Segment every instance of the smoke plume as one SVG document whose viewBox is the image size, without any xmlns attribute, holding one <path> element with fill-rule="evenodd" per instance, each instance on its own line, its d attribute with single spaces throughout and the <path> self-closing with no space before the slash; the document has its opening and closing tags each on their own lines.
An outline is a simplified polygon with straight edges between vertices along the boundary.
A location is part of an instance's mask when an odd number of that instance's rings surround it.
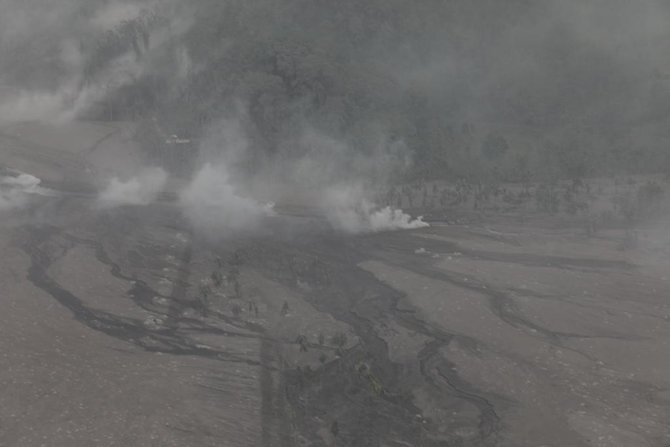
<svg viewBox="0 0 670 447">
<path fill-rule="evenodd" d="M 101 208 L 106 209 L 127 205 L 147 205 L 155 201 L 158 196 L 163 190 L 167 181 L 167 174 L 162 168 L 147 168 L 140 172 L 137 176 L 125 181 L 115 177 L 110 180 L 107 186 L 101 193 L 97 202 Z"/>
<path fill-rule="evenodd" d="M 31 175 L 19 172 L 17 176 L 10 175 L 0 178 L 0 211 L 5 211 L 23 208 L 28 204 L 30 194 L 39 194 L 41 180 Z"/>
<path fill-rule="evenodd" d="M 180 193 L 180 204 L 184 213 L 195 228 L 207 235 L 214 237 L 224 235 L 230 232 L 243 232 L 258 229 L 264 218 L 274 214 L 273 204 L 263 204 L 253 199 L 243 196 L 230 181 L 230 177 L 226 166 L 222 164 L 214 165 L 207 163 L 196 173 L 191 183 Z"/>
<path fill-rule="evenodd" d="M 361 188 L 351 187 L 337 187 L 326 191 L 322 205 L 324 214 L 333 227 L 338 230 L 350 233 L 363 233 L 407 229 L 415 229 L 430 226 L 420 217 L 414 219 L 399 209 L 395 209 L 389 206 L 379 207 L 366 198 Z"/>
</svg>

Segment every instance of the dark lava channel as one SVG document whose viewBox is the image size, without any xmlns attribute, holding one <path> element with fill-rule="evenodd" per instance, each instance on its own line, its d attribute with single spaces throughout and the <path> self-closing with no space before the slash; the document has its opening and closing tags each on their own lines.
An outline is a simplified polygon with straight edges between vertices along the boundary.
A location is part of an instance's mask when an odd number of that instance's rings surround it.
<svg viewBox="0 0 670 447">
<path fill-rule="evenodd" d="M 30 259 L 28 279 L 71 312 L 75 319 L 88 327 L 151 352 L 212 358 L 227 362 L 242 362 L 260 367 L 262 442 L 264 446 L 303 446 L 301 439 L 315 446 L 328 445 L 321 434 L 326 420 L 337 439 L 337 446 L 494 446 L 502 425 L 492 400 L 498 396 L 486 395 L 459 376 L 441 350 L 453 341 L 476 353 L 479 341 L 446 332 L 420 319 L 400 292 L 384 284 L 357 265 L 370 256 L 356 247 L 362 240 L 332 236 L 307 238 L 301 242 L 274 240 L 248 240 L 215 249 L 196 242 L 182 252 L 177 277 L 171 294 L 163 297 L 170 303 L 167 309 L 158 309 L 151 298 L 162 295 L 112 261 L 101 242 L 77 237 L 51 226 L 28 226 L 18 232 L 17 241 Z M 358 345 L 338 352 L 338 356 L 317 368 L 295 368 L 282 358 L 283 341 L 270 339 L 264 328 L 224 314 L 213 312 L 209 319 L 219 319 L 247 331 L 260 340 L 260 359 L 247 358 L 214 349 L 202 348 L 187 332 L 245 336 L 224 331 L 201 320 L 184 318 L 183 311 L 196 305 L 187 299 L 192 255 L 196 250 L 213 250 L 211 257 L 234 255 L 241 260 L 241 268 L 254 270 L 305 295 L 300 285 L 309 284 L 306 300 L 319 311 L 349 325 L 358 337 Z M 94 249 L 97 259 L 108 267 L 112 275 L 129 283 L 128 298 L 146 311 L 166 314 L 165 327 L 152 330 L 136 319 L 123 317 L 89 307 L 86 302 L 49 276 L 49 267 L 78 244 Z M 375 329 L 388 322 L 425 337 L 427 341 L 413 362 L 401 364 L 391 361 L 386 343 Z M 443 407 L 453 411 L 469 406 L 472 416 L 453 427 L 444 427 L 444 422 L 424 417 L 414 403 L 412 392 L 415 387 L 428 387 Z M 455 433 L 465 427 L 474 434 L 465 438 Z M 97 232 L 113 231 L 98 221 Z"/>
<path fill-rule="evenodd" d="M 360 342 L 334 360 L 315 370 L 303 368 L 283 371 L 285 377 L 287 398 L 293 409 L 293 422 L 302 436 L 317 445 L 324 445 L 317 433 L 323 421 L 336 420 L 338 429 L 338 445 L 357 446 L 491 446 L 496 444 L 501 421 L 489 397 L 459 377 L 451 363 L 440 353 L 440 349 L 454 340 L 475 351 L 478 345 L 476 340 L 442 331 L 419 318 L 406 302 L 403 294 L 377 280 L 373 275 L 356 265 L 366 257 L 354 247 L 361 241 L 335 238 L 288 244 L 266 241 L 243 248 L 241 256 L 245 264 L 271 278 L 297 290 L 300 284 L 310 286 L 307 299 L 316 309 L 350 325 L 358 337 Z M 441 422 L 425 419 L 412 400 L 412 387 L 426 383 L 449 409 L 457 400 L 475 407 L 480 416 L 470 422 L 477 435 L 464 439 L 454 434 L 459 427 L 440 427 Z M 377 333 L 375 327 L 385 322 L 392 322 L 414 333 L 421 334 L 429 340 L 417 355 L 417 364 L 398 364 L 390 360 L 386 343 Z"/>
</svg>

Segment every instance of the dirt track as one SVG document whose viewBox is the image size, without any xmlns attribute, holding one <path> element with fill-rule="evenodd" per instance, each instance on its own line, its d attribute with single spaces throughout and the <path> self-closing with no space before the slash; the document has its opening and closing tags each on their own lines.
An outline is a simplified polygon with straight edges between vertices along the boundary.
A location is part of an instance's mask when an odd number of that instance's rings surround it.
<svg viewBox="0 0 670 447">
<path fill-rule="evenodd" d="M 165 204 L 98 213 L 84 197 L 55 198 L 20 216 L 5 216 L 0 232 L 2 246 L 0 320 L 1 369 L 0 446 L 172 445 L 261 446 L 339 445 L 364 446 L 665 446 L 670 444 L 670 301 L 670 265 L 667 230 L 661 224 L 642 229 L 638 248 L 620 251 L 622 231 L 609 230 L 587 239 L 580 231 L 537 224 L 435 225 L 429 229 L 354 237 L 315 232 L 303 237 L 251 238 L 210 243 L 192 235 L 175 209 Z"/>
</svg>

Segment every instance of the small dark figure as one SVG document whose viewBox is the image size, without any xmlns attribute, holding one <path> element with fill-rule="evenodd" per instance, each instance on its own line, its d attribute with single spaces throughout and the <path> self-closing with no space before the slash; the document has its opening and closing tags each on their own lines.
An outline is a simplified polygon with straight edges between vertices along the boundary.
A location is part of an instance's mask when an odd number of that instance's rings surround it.
<svg viewBox="0 0 670 447">
<path fill-rule="evenodd" d="M 346 335 L 343 332 L 339 332 L 337 333 L 331 337 L 331 343 L 335 346 L 339 348 L 343 348 L 346 344 L 347 343 L 347 339 Z"/>
<path fill-rule="evenodd" d="M 233 258 L 232 261 L 234 265 L 238 266 L 242 264 L 242 257 L 238 250 L 233 254 Z"/>
<path fill-rule="evenodd" d="M 303 352 L 307 352 L 308 350 L 307 344 L 307 340 L 305 336 L 301 334 L 296 338 L 296 344 L 297 342 L 300 346 L 300 351 Z"/>
<path fill-rule="evenodd" d="M 235 317 L 237 317 L 241 314 L 242 310 L 242 309 L 239 305 L 235 304 L 232 308 L 232 311 Z"/>
<path fill-rule="evenodd" d="M 209 304 L 208 300 L 206 296 L 199 296 L 196 301 L 196 305 L 202 316 L 203 317 L 205 318 L 209 316 Z"/>
<path fill-rule="evenodd" d="M 200 295 L 205 298 L 208 298 L 212 291 L 210 287 L 208 285 L 202 284 L 199 289 Z"/>
<path fill-rule="evenodd" d="M 288 301 L 284 301 L 283 305 L 281 309 L 281 316 L 285 316 L 288 314 L 289 310 L 289 306 L 287 302 Z"/>
<path fill-rule="evenodd" d="M 213 282 L 216 287 L 220 287 L 222 284 L 223 280 L 222 276 L 220 272 L 212 272 L 211 277 L 211 278 Z"/>
<path fill-rule="evenodd" d="M 337 437 L 339 433 L 339 425 L 337 420 L 335 420 L 331 425 L 331 432 L 335 438 L 336 437 Z"/>
<path fill-rule="evenodd" d="M 209 296 L 212 290 L 206 285 L 200 285 L 200 294 L 196 298 L 197 305 L 203 317 L 207 317 L 209 309 Z"/>
</svg>

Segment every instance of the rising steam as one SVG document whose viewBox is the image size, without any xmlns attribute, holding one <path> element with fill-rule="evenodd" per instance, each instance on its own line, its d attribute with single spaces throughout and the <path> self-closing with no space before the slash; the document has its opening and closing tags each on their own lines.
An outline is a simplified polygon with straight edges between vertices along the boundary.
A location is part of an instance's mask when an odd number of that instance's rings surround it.
<svg viewBox="0 0 670 447">
<path fill-rule="evenodd" d="M 140 172 L 137 176 L 125 181 L 118 178 L 112 178 L 105 189 L 101 193 L 97 202 L 101 208 L 112 208 L 127 205 L 147 205 L 155 201 L 158 196 L 163 190 L 167 181 L 167 174 L 162 168 L 147 168 Z"/>
<path fill-rule="evenodd" d="M 230 181 L 229 173 L 224 165 L 213 165 L 207 162 L 195 176 L 191 183 L 180 193 L 180 204 L 186 216 L 195 228 L 210 236 L 218 236 L 232 231 L 237 232 L 257 229 L 263 219 L 274 214 L 273 204 L 263 204 L 252 199 L 242 196 Z"/>
<path fill-rule="evenodd" d="M 340 187 L 328 190 L 322 205 L 327 219 L 335 229 L 351 233 L 364 233 L 408 229 L 415 229 L 430 226 L 420 217 L 415 219 L 401 210 L 388 207 L 379 207 L 364 196 L 361 188 L 349 187 Z"/>
<path fill-rule="evenodd" d="M 42 190 L 40 187 L 41 180 L 31 175 L 17 172 L 12 172 L 16 175 L 5 175 L 0 178 L 0 211 L 5 211 L 19 209 L 27 205 L 29 200 L 29 195 L 34 194 L 42 194 Z"/>
</svg>

